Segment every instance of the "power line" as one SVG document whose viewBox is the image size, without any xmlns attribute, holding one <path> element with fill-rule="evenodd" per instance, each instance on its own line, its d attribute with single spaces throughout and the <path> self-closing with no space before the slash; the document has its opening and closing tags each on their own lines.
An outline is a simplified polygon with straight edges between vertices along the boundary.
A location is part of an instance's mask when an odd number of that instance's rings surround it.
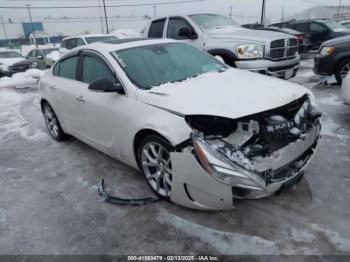
<svg viewBox="0 0 350 262">
<path fill-rule="evenodd" d="M 163 2 L 154 3 L 134 4 L 130 4 L 110 5 L 106 5 L 106 8 L 121 7 L 133 7 L 146 6 L 163 5 L 182 4 L 198 2 L 202 2 L 205 0 L 185 0 L 187 1 L 183 1 Z M 92 5 L 83 5 L 79 6 L 31 6 L 31 9 L 67 9 L 92 8 L 97 8 L 100 6 Z M 0 6 L 0 9 L 25 9 L 28 7 L 16 6 Z"/>
</svg>

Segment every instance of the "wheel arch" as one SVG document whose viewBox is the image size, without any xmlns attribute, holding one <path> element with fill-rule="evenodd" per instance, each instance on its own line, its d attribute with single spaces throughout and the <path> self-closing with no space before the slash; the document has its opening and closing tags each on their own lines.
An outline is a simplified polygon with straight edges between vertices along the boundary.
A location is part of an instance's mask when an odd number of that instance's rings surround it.
<svg viewBox="0 0 350 262">
<path fill-rule="evenodd" d="M 332 71 L 333 74 L 335 74 L 337 69 L 338 69 L 339 65 L 344 61 L 348 59 L 350 60 L 350 53 L 347 53 L 347 54 L 337 59 L 337 60 L 334 64 Z"/>
<path fill-rule="evenodd" d="M 235 61 L 239 60 L 238 59 L 235 53 L 230 50 L 222 48 L 218 48 L 220 49 L 211 49 L 207 51 L 210 54 L 214 56 L 221 56 L 224 60 L 226 64 L 232 66 L 232 67 L 236 67 L 236 66 L 234 62 Z"/>
<path fill-rule="evenodd" d="M 145 138 L 150 135 L 154 135 L 158 136 L 167 141 L 170 145 L 174 146 L 173 144 L 167 137 L 160 133 L 154 130 L 147 128 L 146 128 L 137 132 L 135 136 L 134 135 L 133 146 L 133 151 L 135 159 L 138 166 L 138 159 L 137 152 L 144 138 Z"/>
</svg>

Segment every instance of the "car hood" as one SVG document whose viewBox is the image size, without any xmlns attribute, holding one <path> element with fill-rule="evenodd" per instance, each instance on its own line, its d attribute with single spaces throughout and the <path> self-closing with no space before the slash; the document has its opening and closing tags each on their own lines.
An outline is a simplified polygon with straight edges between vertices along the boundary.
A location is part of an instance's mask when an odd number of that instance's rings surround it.
<svg viewBox="0 0 350 262">
<path fill-rule="evenodd" d="M 346 35 L 346 36 L 335 38 L 327 41 L 322 44 L 322 47 L 327 46 L 334 46 L 340 44 L 344 44 L 346 42 L 350 42 L 350 35 Z"/>
<path fill-rule="evenodd" d="M 235 69 L 230 69 L 221 73 L 209 73 L 201 76 L 176 83 L 170 83 L 155 87 L 149 90 L 144 90 L 138 89 L 136 93 L 136 97 L 138 101 L 176 113 L 180 115 L 210 115 L 230 118 L 235 119 L 280 107 L 289 103 L 299 98 L 308 93 L 307 89 L 299 85 L 282 80 L 246 71 Z"/>
<path fill-rule="evenodd" d="M 0 59 L 0 63 L 4 64 L 8 66 L 10 66 L 18 62 L 25 60 L 25 58 L 18 57 L 20 58 L 2 58 Z"/>
<path fill-rule="evenodd" d="M 276 39 L 285 38 L 293 38 L 293 36 L 284 33 L 268 31 L 258 30 L 252 30 L 240 27 L 224 27 L 226 28 L 222 28 L 209 31 L 207 33 L 211 38 L 220 39 L 230 39 L 247 40 L 255 42 L 264 42 L 271 41 Z"/>
<path fill-rule="evenodd" d="M 37 61 L 39 59 L 35 58 L 31 58 L 33 57 L 29 58 L 28 58 L 24 60 L 17 63 L 13 64 L 13 66 L 28 65 L 32 64 L 32 63 Z"/>
</svg>

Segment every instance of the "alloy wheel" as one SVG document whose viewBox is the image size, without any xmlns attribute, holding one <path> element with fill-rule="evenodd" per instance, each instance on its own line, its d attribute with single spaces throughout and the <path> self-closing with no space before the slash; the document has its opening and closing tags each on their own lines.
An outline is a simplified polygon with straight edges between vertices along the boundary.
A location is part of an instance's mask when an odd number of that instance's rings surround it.
<svg viewBox="0 0 350 262">
<path fill-rule="evenodd" d="M 51 135 L 56 138 L 59 136 L 59 130 L 58 121 L 53 111 L 50 106 L 46 105 L 44 107 L 44 116 L 47 127 Z"/>
<path fill-rule="evenodd" d="M 148 182 L 153 189 L 160 195 L 164 197 L 169 197 L 170 195 L 172 183 L 172 169 L 171 162 L 170 153 L 164 146 L 159 143 L 155 142 L 148 142 L 143 146 L 141 154 L 141 161 L 142 168 Z"/>
</svg>

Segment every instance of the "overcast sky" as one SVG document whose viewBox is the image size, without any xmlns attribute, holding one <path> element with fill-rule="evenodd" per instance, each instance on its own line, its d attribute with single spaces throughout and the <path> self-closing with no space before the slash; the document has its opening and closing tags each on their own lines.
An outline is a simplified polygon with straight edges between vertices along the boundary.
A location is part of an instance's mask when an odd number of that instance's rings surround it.
<svg viewBox="0 0 350 262">
<path fill-rule="evenodd" d="M 165 5 L 156 7 L 157 16 L 179 13 L 188 13 L 209 12 L 220 13 L 228 15 L 230 11 L 230 6 L 232 6 L 233 18 L 240 23 L 245 23 L 258 21 L 260 16 L 262 0 L 204 0 L 203 2 L 182 4 Z M 300 12 L 309 8 L 316 4 L 325 5 L 337 5 L 340 0 L 266 0 L 266 18 L 273 22 L 281 19 L 282 6 L 284 8 L 285 16 Z M 102 3 L 102 0 L 29 0 L 0 0 L 0 6 L 23 6 L 28 3 L 33 6 L 63 6 L 98 5 L 99 1 Z M 33 21 L 49 16 L 55 18 L 63 16 L 75 17 L 77 16 L 84 17 L 100 16 L 98 8 L 90 9 L 33 9 L 32 10 Z M 128 15 L 142 16 L 146 14 L 153 16 L 153 6 L 147 6 L 145 7 L 129 7 L 107 8 L 108 16 L 130 16 Z M 28 19 L 28 13 L 26 9 L 0 9 L 0 17 L 6 17 L 5 20 L 9 17 L 16 22 L 22 22 Z M 106 5 L 131 4 L 165 2 L 179 1 L 177 0 L 106 0 Z M 51 24 L 50 28 L 55 27 L 55 32 L 64 32 L 65 28 L 68 24 Z M 350 5 L 350 0 L 342 0 L 343 4 Z M 3 30 L 0 27 L 0 38 L 4 38 Z M 76 23 L 75 27 L 80 26 Z"/>
</svg>

